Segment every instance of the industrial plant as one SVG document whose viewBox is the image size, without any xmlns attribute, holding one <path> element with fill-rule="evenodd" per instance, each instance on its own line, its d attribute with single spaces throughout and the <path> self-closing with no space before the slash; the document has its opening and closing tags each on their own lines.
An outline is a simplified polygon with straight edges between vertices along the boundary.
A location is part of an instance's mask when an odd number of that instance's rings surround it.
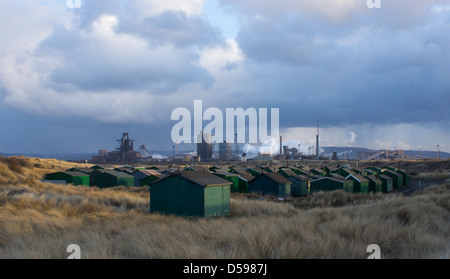
<svg viewBox="0 0 450 279">
<path fill-rule="evenodd" d="M 300 144 L 294 146 L 283 143 L 283 136 L 279 137 L 279 148 L 271 146 L 271 151 L 262 151 L 262 148 L 253 146 L 253 151 L 251 155 L 237 143 L 237 134 L 235 134 L 236 143 L 227 143 L 229 142 L 218 143 L 216 151 L 211 135 L 202 131 L 197 136 L 197 140 L 196 149 L 187 153 L 179 154 L 178 147 L 178 143 L 173 146 L 173 150 L 172 155 L 152 157 L 144 144 L 139 145 L 139 151 L 134 151 L 134 139 L 131 139 L 128 132 L 124 132 L 121 138 L 117 140 L 118 146 L 115 150 L 111 151 L 104 149 L 100 149 L 96 155 L 92 156 L 91 162 L 96 164 L 103 163 L 125 163 L 148 162 L 156 161 L 161 162 L 180 163 L 185 162 L 245 162 L 249 160 L 275 161 L 284 160 L 330 160 L 334 161 L 345 160 L 355 160 L 364 161 L 377 160 L 406 159 L 407 156 L 403 150 L 371 150 L 360 148 L 356 148 L 349 150 L 338 152 L 328 147 L 320 147 L 319 130 L 319 121 L 317 121 L 317 131 L 315 137 L 315 146 L 309 146 L 309 152 L 301 152 L 301 148 Z M 305 151 L 305 145 L 302 150 Z M 322 151 L 327 150 L 327 153 Z"/>
<path fill-rule="evenodd" d="M 119 147 L 116 150 L 108 152 L 107 150 L 99 150 L 99 154 L 92 157 L 92 162 L 95 163 L 120 162 L 133 162 L 138 161 L 141 157 L 142 153 L 146 154 L 146 150 L 144 144 L 140 148 L 140 152 L 134 151 L 134 140 L 129 138 L 129 133 L 124 132 L 121 139 L 115 140 L 119 143 Z"/>
<path fill-rule="evenodd" d="M 392 152 L 388 150 L 371 152 L 365 151 L 358 152 L 354 167 L 352 162 L 331 162 L 339 159 L 337 152 L 333 152 L 331 157 L 319 156 L 319 124 L 317 126 L 315 154 L 304 155 L 300 151 L 300 146 L 292 147 L 283 144 L 283 137 L 280 135 L 279 150 L 276 154 L 260 153 L 249 161 L 245 153 L 240 154 L 239 145 L 235 143 L 235 151 L 232 143 L 223 142 L 218 144 L 218 154 L 214 154 L 214 146 L 211 135 L 201 131 L 197 136 L 197 152 L 190 154 L 178 154 L 178 145 L 173 145 L 173 155 L 160 162 L 153 161 L 144 144 L 139 146 L 139 152 L 134 150 L 134 141 L 126 131 L 117 141 L 119 146 L 114 151 L 100 150 L 98 155 L 93 156 L 92 161 L 97 164 L 91 167 L 78 167 L 47 174 L 44 181 L 55 183 L 104 188 L 120 186 L 129 187 L 150 187 L 150 212 L 188 216 L 211 217 L 230 215 L 230 193 L 272 195 L 282 199 L 293 196 L 307 196 L 316 192 L 342 190 L 349 193 L 389 193 L 410 185 L 410 174 L 405 170 L 389 165 L 358 167 L 359 160 L 364 160 L 370 164 L 369 160 L 394 158 L 403 156 L 401 149 Z M 149 162 L 154 162 L 153 167 Z"/>
</svg>

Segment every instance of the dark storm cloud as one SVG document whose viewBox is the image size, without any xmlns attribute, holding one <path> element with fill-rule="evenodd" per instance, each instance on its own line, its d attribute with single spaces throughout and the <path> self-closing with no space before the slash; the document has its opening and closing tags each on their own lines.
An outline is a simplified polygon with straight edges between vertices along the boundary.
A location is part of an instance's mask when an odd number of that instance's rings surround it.
<svg viewBox="0 0 450 279">
<path fill-rule="evenodd" d="M 214 29 L 205 20 L 198 16 L 187 16 L 184 12 L 176 11 L 167 11 L 152 17 L 146 18 L 139 33 L 145 35 L 150 41 L 169 42 L 180 47 L 186 47 L 190 45 L 196 45 L 201 46 L 219 43 L 220 31 Z M 125 26 L 123 30 L 127 30 Z"/>
<path fill-rule="evenodd" d="M 198 54 L 189 49 L 175 48 L 171 45 L 162 43 L 154 47 L 150 46 L 141 38 L 122 33 L 116 33 L 115 29 L 105 36 L 96 30 L 82 31 L 68 30 L 64 28 L 57 28 L 52 35 L 42 42 L 37 52 L 41 55 L 56 56 L 65 61 L 65 65 L 54 70 L 50 77 L 54 83 L 54 87 L 61 90 L 62 85 L 71 85 L 76 88 L 84 90 L 102 91 L 107 90 L 128 90 L 145 89 L 155 94 L 176 92 L 180 86 L 192 83 L 197 83 L 207 87 L 213 80 L 206 70 L 196 65 L 195 61 L 199 59 Z"/>
<path fill-rule="evenodd" d="M 270 104 L 277 103 L 283 108 L 280 117 L 284 126 L 310 125 L 320 118 L 328 125 L 343 125 L 369 123 L 420 123 L 430 121 L 440 122 L 450 117 L 450 112 L 447 108 L 450 96 L 444 94 L 450 87 L 450 82 L 445 77 L 449 72 L 450 58 L 448 52 L 448 36 L 443 36 L 443 31 L 450 32 L 449 14 L 437 15 L 440 19 L 433 19 L 422 4 L 405 6 L 405 11 L 411 10 L 416 21 L 409 19 L 404 15 L 393 16 L 399 11 L 399 6 L 386 4 L 383 11 L 373 11 L 378 14 L 365 14 L 366 18 L 356 14 L 354 19 L 350 18 L 334 23 L 293 9 L 289 10 L 272 12 L 263 5 L 250 8 L 244 4 L 243 22 L 237 40 L 245 56 L 254 63 L 246 63 L 256 87 L 264 92 L 253 92 Z M 382 22 L 383 16 L 390 16 L 389 21 Z M 426 25 L 419 24 L 425 20 L 429 20 Z M 238 8 L 242 5 L 235 3 Z"/>
<path fill-rule="evenodd" d="M 58 135 L 58 139 L 70 138 L 65 146 L 76 144 L 87 146 L 86 134 L 105 142 L 120 135 L 129 124 L 139 136 L 151 138 L 170 149 L 171 110 L 180 106 L 192 109 L 194 99 L 202 99 L 205 107 L 280 108 L 280 128 L 314 126 L 318 118 L 322 125 L 339 129 L 350 126 L 357 135 L 367 134 L 367 140 L 377 136 L 369 130 L 383 131 L 383 127 L 394 127 L 386 138 L 376 138 L 380 143 L 406 141 L 400 134 L 391 132 L 404 125 L 407 131 L 430 126 L 436 131 L 449 131 L 450 75 L 450 11 L 447 0 L 382 0 L 382 9 L 368 9 L 364 0 L 279 0 L 218 1 L 235 15 L 240 29 L 235 39 L 225 40 L 218 29 L 210 24 L 202 12 L 204 2 L 183 0 L 83 1 L 81 9 L 68 9 L 63 1 L 51 5 L 45 1 L 6 0 L 0 2 L 0 79 L 1 123 L 21 137 L 27 136 L 20 130 L 22 126 L 32 125 L 27 134 L 39 140 L 31 146 L 50 148 L 49 136 Z M 26 149 L 27 142 L 10 139 L 8 143 L 20 145 L 19 149 Z M 447 132 L 438 134 L 440 139 L 448 137 Z M 348 137 L 348 130 L 339 133 Z M 99 144 L 87 147 L 95 150 Z M 95 131 L 107 134 L 104 138 Z"/>
<path fill-rule="evenodd" d="M 6 94 L 6 90 L 3 86 L 0 80 L 0 102 L 1 102 Z"/>
<path fill-rule="evenodd" d="M 160 44 L 169 43 L 179 47 L 200 46 L 221 43 L 220 31 L 214 28 L 202 17 L 198 15 L 189 15 L 184 11 L 180 9 L 160 11 L 157 7 L 148 7 L 147 15 L 139 14 L 136 10 L 136 4 L 131 1 L 123 1 L 115 0 L 111 1 L 101 0 L 96 1 L 86 1 L 86 5 L 83 5 L 81 9 L 75 11 L 79 16 L 79 24 L 81 28 L 88 30 L 92 28 L 92 24 L 102 15 L 117 15 L 119 23 L 117 27 L 117 32 L 120 32 L 139 35 L 148 39 L 150 44 Z"/>
</svg>

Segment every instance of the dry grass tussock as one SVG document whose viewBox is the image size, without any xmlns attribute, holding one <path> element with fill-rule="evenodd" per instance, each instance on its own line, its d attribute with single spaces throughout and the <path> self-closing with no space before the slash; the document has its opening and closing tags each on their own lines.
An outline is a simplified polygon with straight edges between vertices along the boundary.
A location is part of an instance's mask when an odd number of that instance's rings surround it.
<svg viewBox="0 0 450 279">
<path fill-rule="evenodd" d="M 450 258 L 450 183 L 443 183 L 407 197 L 395 194 L 383 195 L 353 195 L 338 191 L 329 193 L 319 193 L 303 198 L 293 198 L 280 201 L 272 197 L 261 199 L 246 195 L 232 195 L 230 216 L 216 219 L 186 218 L 149 214 L 149 188 L 130 188 L 120 187 L 105 189 L 55 185 L 38 182 L 42 169 L 35 166 L 23 166 L 20 173 L 0 161 L 0 258 L 67 258 L 66 247 L 73 243 L 80 245 L 82 258 L 367 258 L 366 247 L 373 243 L 380 245 L 383 258 Z"/>
<path fill-rule="evenodd" d="M 442 180 L 449 179 L 450 177 L 450 170 L 438 170 L 434 171 L 428 172 L 423 172 L 413 176 L 412 178 L 420 180 Z"/>
</svg>

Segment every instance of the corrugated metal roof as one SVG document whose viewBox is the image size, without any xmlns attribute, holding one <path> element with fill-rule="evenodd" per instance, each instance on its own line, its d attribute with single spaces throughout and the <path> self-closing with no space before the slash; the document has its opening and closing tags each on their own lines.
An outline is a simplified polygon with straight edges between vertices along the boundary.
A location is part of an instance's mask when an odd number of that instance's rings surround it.
<svg viewBox="0 0 450 279">
<path fill-rule="evenodd" d="M 258 173 L 262 173 L 262 171 L 260 168 L 259 170 L 254 168 L 248 168 L 246 169 L 251 170 Z"/>
<path fill-rule="evenodd" d="M 326 178 L 324 176 L 318 175 L 314 175 L 312 174 L 307 176 L 309 177 L 313 180 L 321 179 L 322 178 Z"/>
<path fill-rule="evenodd" d="M 100 174 L 101 173 L 107 173 L 117 177 L 133 177 L 133 176 L 125 172 L 113 170 L 101 169 L 100 169 L 96 171 Z"/>
<path fill-rule="evenodd" d="M 233 171 L 240 174 L 249 174 L 246 170 L 237 168 L 233 168 L 232 171 Z"/>
<path fill-rule="evenodd" d="M 322 169 L 318 168 L 312 168 L 311 171 L 315 171 L 319 173 L 325 173 L 326 171 Z"/>
<path fill-rule="evenodd" d="M 292 176 L 296 175 L 296 173 L 290 169 L 288 168 L 282 168 L 279 170 L 285 172 L 288 176 Z"/>
<path fill-rule="evenodd" d="M 346 168 L 342 170 L 344 170 L 344 171 L 350 174 L 356 175 L 358 173 L 355 172 L 351 169 Z"/>
<path fill-rule="evenodd" d="M 304 180 L 311 181 L 312 179 L 313 178 L 303 175 L 299 175 L 295 174 L 295 177 L 299 178 L 300 180 Z"/>
<path fill-rule="evenodd" d="M 233 184 L 230 181 L 226 180 L 208 172 L 204 171 L 185 171 L 179 173 L 182 177 L 189 180 L 201 185 L 206 186 L 225 185 L 229 185 Z"/>
<path fill-rule="evenodd" d="M 136 170 L 134 168 L 126 167 L 119 167 L 121 168 L 116 168 L 116 169 L 121 171 L 124 172 L 131 174 L 135 172 Z"/>
<path fill-rule="evenodd" d="M 65 171 L 67 172 L 63 172 L 72 176 L 88 176 L 88 174 L 81 172 L 77 171 L 69 172 Z"/>
<path fill-rule="evenodd" d="M 293 171 L 290 169 L 284 168 L 280 170 L 284 172 L 290 177 L 293 177 L 299 180 L 306 180 L 308 181 L 313 180 L 311 178 L 304 175 L 299 175 L 297 174 Z"/>
<path fill-rule="evenodd" d="M 152 169 L 150 170 L 151 169 L 148 169 L 144 170 L 139 170 L 134 173 L 139 172 L 141 172 L 148 176 L 159 176 L 163 175 L 161 173 L 157 171 Z"/>
<path fill-rule="evenodd" d="M 342 177 L 321 177 L 316 179 L 315 179 L 310 182 L 312 182 L 324 179 L 331 180 L 333 180 L 341 182 L 347 182 L 348 180 Z"/>
<path fill-rule="evenodd" d="M 373 175 L 367 175 L 366 178 L 376 183 L 378 183 L 382 182 L 382 181 L 378 179 L 378 178 Z"/>
<path fill-rule="evenodd" d="M 224 167 L 219 167 L 221 168 L 217 168 L 216 167 L 215 172 L 222 172 L 227 173 L 228 172 L 228 168 Z"/>
<path fill-rule="evenodd" d="M 65 171 L 73 170 L 87 173 L 91 173 L 97 170 L 89 168 L 80 168 L 74 167 L 76 168 L 70 168 Z"/>
<path fill-rule="evenodd" d="M 385 169 L 385 170 L 382 171 L 382 173 L 389 173 L 393 174 L 397 176 L 401 176 L 402 175 L 394 171 Z"/>
<path fill-rule="evenodd" d="M 224 172 L 216 172 L 212 173 L 215 174 L 225 176 L 239 176 L 239 174 Z"/>
<path fill-rule="evenodd" d="M 248 182 L 249 182 L 255 178 L 256 177 L 251 176 L 253 175 L 247 174 L 239 174 L 239 177 L 243 179 Z"/>
<path fill-rule="evenodd" d="M 264 173 L 261 175 L 265 175 L 275 182 L 279 184 L 281 184 L 292 183 L 292 182 L 280 174 L 275 172 L 271 173 Z"/>
<path fill-rule="evenodd" d="M 379 177 L 384 179 L 387 180 L 392 180 L 392 178 L 388 176 L 384 175 L 379 175 Z"/>
<path fill-rule="evenodd" d="M 354 177 L 357 181 L 361 183 L 362 182 L 369 182 L 365 177 L 360 174 L 351 174 L 346 177 L 347 180 L 350 176 Z"/>
</svg>

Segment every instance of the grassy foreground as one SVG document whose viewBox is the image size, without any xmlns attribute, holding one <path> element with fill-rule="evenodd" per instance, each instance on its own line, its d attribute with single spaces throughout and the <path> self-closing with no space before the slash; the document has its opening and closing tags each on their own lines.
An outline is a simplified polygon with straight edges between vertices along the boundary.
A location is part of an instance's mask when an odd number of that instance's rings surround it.
<svg viewBox="0 0 450 279">
<path fill-rule="evenodd" d="M 186 218 L 149 214 L 149 187 L 103 189 L 56 185 L 39 182 L 43 174 L 73 166 L 65 162 L 27 158 L 0 158 L 0 258 L 68 258 L 66 249 L 69 244 L 78 244 L 81 248 L 81 258 L 298 258 L 367 258 L 366 248 L 370 244 L 378 244 L 381 248 L 381 258 L 450 258 L 450 180 L 407 197 L 397 194 L 349 194 L 339 191 L 328 193 L 318 193 L 306 198 L 297 198 L 281 201 L 268 197 L 262 200 L 248 195 L 231 195 L 231 216 L 214 219 Z"/>
</svg>

